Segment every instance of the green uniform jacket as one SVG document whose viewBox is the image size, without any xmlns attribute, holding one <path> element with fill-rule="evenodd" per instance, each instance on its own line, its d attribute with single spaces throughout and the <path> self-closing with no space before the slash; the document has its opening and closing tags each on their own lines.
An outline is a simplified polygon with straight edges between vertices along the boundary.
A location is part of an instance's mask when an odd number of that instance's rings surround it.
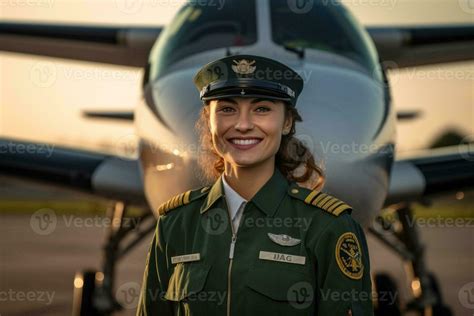
<svg viewBox="0 0 474 316">
<path fill-rule="evenodd" d="M 347 316 L 350 309 L 354 316 L 373 315 L 369 258 L 365 236 L 359 224 L 352 219 L 349 205 L 327 194 L 306 189 L 286 179 L 279 170 L 275 169 L 274 174 L 245 206 L 237 233 L 233 234 L 233 228 L 230 222 L 221 177 L 212 186 L 185 192 L 171 199 L 159 208 L 160 215 L 147 259 L 137 314 L 159 316 L 180 315 L 314 315 Z"/>
</svg>

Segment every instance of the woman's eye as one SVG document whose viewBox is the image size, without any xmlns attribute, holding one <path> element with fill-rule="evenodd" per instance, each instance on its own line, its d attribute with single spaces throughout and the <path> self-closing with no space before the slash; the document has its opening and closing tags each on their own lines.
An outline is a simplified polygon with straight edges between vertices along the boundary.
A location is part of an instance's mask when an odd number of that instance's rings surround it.
<svg viewBox="0 0 474 316">
<path fill-rule="evenodd" d="M 264 106 L 261 106 L 256 109 L 256 110 L 260 112 L 266 112 L 271 110 L 269 108 Z"/>
<path fill-rule="evenodd" d="M 220 111 L 225 112 L 232 112 L 234 109 L 231 107 L 225 106 L 227 107 L 222 107 L 220 110 Z"/>
</svg>

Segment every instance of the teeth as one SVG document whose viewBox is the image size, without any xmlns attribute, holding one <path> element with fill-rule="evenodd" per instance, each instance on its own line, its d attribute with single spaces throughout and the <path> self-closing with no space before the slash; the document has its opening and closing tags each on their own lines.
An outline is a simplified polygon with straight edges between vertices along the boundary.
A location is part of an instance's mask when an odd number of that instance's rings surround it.
<svg viewBox="0 0 474 316">
<path fill-rule="evenodd" d="M 235 139 L 230 140 L 235 144 L 242 145 L 249 145 L 258 143 L 261 140 L 255 139 L 243 140 Z"/>
</svg>

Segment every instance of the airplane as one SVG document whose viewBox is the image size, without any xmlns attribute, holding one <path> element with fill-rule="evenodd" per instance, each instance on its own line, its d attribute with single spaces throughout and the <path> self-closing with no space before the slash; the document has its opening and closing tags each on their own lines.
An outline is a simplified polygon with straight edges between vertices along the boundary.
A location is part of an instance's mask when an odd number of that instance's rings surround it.
<svg viewBox="0 0 474 316">
<path fill-rule="evenodd" d="M 403 308 L 382 300 L 376 302 L 376 315 L 399 315 L 406 312 L 415 312 L 420 315 L 450 315 L 450 308 L 444 305 L 434 276 L 428 271 L 423 249 L 413 219 L 412 203 L 425 200 L 446 193 L 472 189 L 474 185 L 474 149 L 471 143 L 422 152 L 415 157 L 395 158 L 397 120 L 412 119 L 417 113 L 395 113 L 387 73 L 393 69 L 474 60 L 474 25 L 384 26 L 363 27 L 342 3 L 334 1 L 317 0 L 300 2 L 281 0 L 238 1 L 228 0 L 222 5 L 190 1 L 181 8 L 168 26 L 138 27 L 0 22 L 0 51 L 143 68 L 142 97 L 133 112 L 113 111 L 87 111 L 85 117 L 127 121 L 135 125 L 139 140 L 138 159 L 131 159 L 88 151 L 56 147 L 50 155 L 25 153 L 5 149 L 0 156 L 0 174 L 66 188 L 117 201 L 110 218 L 122 224 L 110 228 L 104 252 L 103 271 L 78 271 L 75 280 L 73 315 L 109 315 L 121 309 L 113 294 L 116 263 L 155 228 L 156 211 L 160 205 L 174 195 L 204 185 L 197 162 L 198 140 L 193 128 L 202 105 L 191 78 L 202 65 L 219 58 L 236 54 L 261 55 L 281 61 L 296 70 L 305 79 L 305 87 L 296 106 L 304 119 L 297 127 L 297 136 L 323 161 L 327 180 L 323 191 L 338 197 L 354 207 L 353 216 L 369 232 L 406 261 L 413 299 Z M 396 291 L 387 275 L 374 275 L 375 289 Z M 143 207 L 143 214 L 129 226 L 123 225 L 131 205 Z M 4 138 L 0 140 L 0 148 L 39 144 Z M 398 215 L 393 222 L 387 222 L 380 213 L 389 206 Z"/>
</svg>

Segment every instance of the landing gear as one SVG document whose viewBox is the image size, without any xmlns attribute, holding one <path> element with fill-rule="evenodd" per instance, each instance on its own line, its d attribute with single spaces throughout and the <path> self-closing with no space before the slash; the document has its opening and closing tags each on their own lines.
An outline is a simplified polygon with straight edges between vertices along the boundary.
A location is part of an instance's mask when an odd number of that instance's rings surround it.
<svg viewBox="0 0 474 316">
<path fill-rule="evenodd" d="M 382 273 L 380 274 L 376 274 L 374 279 L 377 301 L 374 305 L 374 312 L 376 316 L 401 316 L 400 307 L 398 296 L 398 289 L 396 283 L 388 274 Z"/>
<path fill-rule="evenodd" d="M 424 248 L 420 241 L 412 210 L 409 204 L 405 203 L 397 204 L 390 215 L 390 219 L 383 217 L 378 217 L 374 226 L 369 229 L 372 234 L 389 248 L 396 252 L 406 262 L 406 269 L 413 298 L 406 306 L 403 312 L 415 312 L 421 316 L 450 316 L 452 314 L 449 308 L 443 304 L 442 297 L 435 277 L 427 271 L 424 256 Z M 377 278 L 376 275 L 375 280 L 376 286 L 388 287 L 391 292 L 393 286 L 392 281 L 384 277 Z M 395 313 L 392 306 L 387 306 L 382 302 L 381 306 L 388 309 L 387 313 L 381 313 L 376 315 L 393 315 L 388 313 L 391 312 Z"/>
<path fill-rule="evenodd" d="M 136 217 L 127 217 L 127 207 L 125 203 L 121 202 L 117 202 L 108 210 L 107 217 L 111 224 L 108 230 L 107 239 L 104 248 L 104 253 L 103 272 L 91 270 L 84 271 L 76 274 L 74 282 L 73 316 L 99 316 L 110 315 L 114 312 L 122 309 L 114 293 L 114 283 L 116 263 L 145 237 L 155 229 L 156 225 L 156 221 L 152 213 L 149 209 L 143 209 L 141 214 Z M 125 244 L 124 239 L 129 239 Z"/>
</svg>

